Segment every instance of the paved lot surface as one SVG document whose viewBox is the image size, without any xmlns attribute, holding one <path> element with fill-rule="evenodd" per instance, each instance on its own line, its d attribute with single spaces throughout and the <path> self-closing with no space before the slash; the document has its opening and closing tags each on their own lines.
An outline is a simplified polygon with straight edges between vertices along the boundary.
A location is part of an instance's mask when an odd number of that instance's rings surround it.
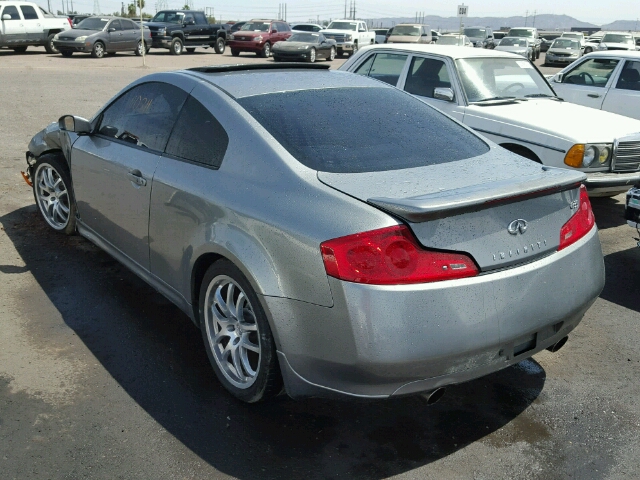
<svg viewBox="0 0 640 480">
<path fill-rule="evenodd" d="M 97 60 L 78 55 L 68 59 L 31 49 L 23 56 L 0 50 L 0 131 L 3 139 L 0 154 L 0 473 L 2 479 L 52 478 L 57 479 L 174 479 L 227 478 L 253 479 L 398 478 L 511 478 L 640 478 L 640 251 L 622 217 L 623 197 L 593 200 L 608 272 L 605 290 L 560 353 L 546 353 L 490 376 L 449 389 L 442 402 L 428 408 L 421 396 L 380 403 L 347 403 L 312 400 L 296 402 L 283 398 L 265 405 L 246 406 L 231 399 L 214 379 L 198 332 L 178 309 L 92 244 L 78 237 L 64 237 L 50 232 L 36 213 L 32 195 L 20 176 L 27 144 L 33 134 L 63 114 L 72 113 L 88 117 L 120 88 L 148 72 L 211 64 L 261 61 L 252 56 L 215 55 L 209 51 L 177 57 L 153 50 L 144 69 L 140 59 L 128 53 Z"/>
</svg>

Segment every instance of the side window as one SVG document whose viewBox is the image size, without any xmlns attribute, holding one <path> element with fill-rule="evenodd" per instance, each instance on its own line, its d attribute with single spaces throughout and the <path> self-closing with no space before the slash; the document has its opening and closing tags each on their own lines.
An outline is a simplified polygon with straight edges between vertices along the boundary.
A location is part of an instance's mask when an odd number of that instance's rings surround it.
<svg viewBox="0 0 640 480">
<path fill-rule="evenodd" d="M 21 19 L 17 9 L 15 6 L 6 6 L 2 12 L 2 15 L 9 15 L 11 16 L 11 20 L 19 20 Z"/>
<path fill-rule="evenodd" d="M 172 85 L 158 82 L 152 82 L 136 86 L 121 96 L 104 111 L 100 122 L 99 133 L 106 136 L 111 137 L 143 147 L 163 152 L 175 122 L 187 96 L 186 92 Z"/>
<path fill-rule="evenodd" d="M 617 89 L 640 91 L 640 61 L 627 61 L 621 73 L 616 86 Z"/>
<path fill-rule="evenodd" d="M 109 25 L 108 29 L 114 29 L 117 31 L 123 30 L 119 20 L 113 20 Z"/>
<path fill-rule="evenodd" d="M 562 83 L 582 85 L 597 87 L 605 87 L 612 73 L 619 61 L 615 59 L 607 59 L 593 58 L 585 61 L 578 65 L 564 76 Z"/>
<path fill-rule="evenodd" d="M 139 30 L 140 28 L 138 25 L 131 21 L 122 19 L 120 21 L 122 25 L 124 30 Z"/>
<path fill-rule="evenodd" d="M 429 58 L 419 57 L 414 57 L 411 63 L 405 84 L 405 91 L 412 94 L 430 98 L 434 98 L 434 88 L 451 88 L 451 83 L 446 64 L 443 61 Z"/>
<path fill-rule="evenodd" d="M 398 81 L 407 59 L 407 55 L 386 53 L 378 53 L 372 60 L 368 73 L 366 73 L 366 64 L 370 62 L 367 60 L 355 73 L 363 74 L 376 79 L 395 86 Z"/>
<path fill-rule="evenodd" d="M 176 157 L 218 168 L 221 164 L 229 142 L 229 138 L 223 127 L 203 105 L 192 97 L 189 96 L 181 112 L 166 148 L 166 153 Z"/>
<path fill-rule="evenodd" d="M 357 68 L 354 73 L 366 76 L 368 76 L 375 57 L 375 55 L 370 55 L 368 59 Z"/>
<path fill-rule="evenodd" d="M 207 20 L 204 14 L 200 12 L 194 12 L 193 14 L 195 18 L 196 24 L 200 25 L 204 25 L 208 24 Z"/>
<path fill-rule="evenodd" d="M 25 20 L 37 20 L 38 16 L 36 11 L 32 6 L 26 5 L 21 5 L 20 8 L 22 12 L 23 16 Z"/>
</svg>

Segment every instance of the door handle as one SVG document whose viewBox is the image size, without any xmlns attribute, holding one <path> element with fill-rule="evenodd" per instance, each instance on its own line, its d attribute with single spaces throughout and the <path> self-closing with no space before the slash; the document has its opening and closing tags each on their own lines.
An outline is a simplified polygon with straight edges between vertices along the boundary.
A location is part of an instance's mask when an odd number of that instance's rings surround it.
<svg viewBox="0 0 640 480">
<path fill-rule="evenodd" d="M 598 94 L 587 94 L 588 97 L 593 98 L 599 98 L 602 96 Z"/>
<path fill-rule="evenodd" d="M 135 169 L 127 173 L 127 175 L 128 179 L 137 185 L 142 186 L 146 186 L 147 182 L 142 176 L 141 172 L 139 170 Z"/>
</svg>

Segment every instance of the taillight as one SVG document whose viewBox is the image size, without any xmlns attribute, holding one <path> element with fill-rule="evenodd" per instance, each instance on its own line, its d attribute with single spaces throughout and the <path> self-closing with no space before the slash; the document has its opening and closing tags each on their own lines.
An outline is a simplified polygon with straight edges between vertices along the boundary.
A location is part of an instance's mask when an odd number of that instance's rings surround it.
<svg viewBox="0 0 640 480">
<path fill-rule="evenodd" d="M 593 227 L 595 223 L 595 219 L 588 196 L 586 187 L 582 184 L 580 187 L 579 204 L 578 209 L 574 215 L 561 227 L 559 251 L 571 245 L 587 234 Z"/>
<path fill-rule="evenodd" d="M 408 228 L 400 225 L 333 239 L 322 243 L 321 250 L 326 271 L 332 277 L 351 282 L 382 285 L 423 283 L 462 278 L 478 275 L 478 270 L 472 258 L 462 253 L 452 253 L 427 250 L 420 246 Z"/>
<path fill-rule="evenodd" d="M 73 23 L 71 18 L 67 17 L 67 19 L 71 28 L 73 28 Z"/>
</svg>

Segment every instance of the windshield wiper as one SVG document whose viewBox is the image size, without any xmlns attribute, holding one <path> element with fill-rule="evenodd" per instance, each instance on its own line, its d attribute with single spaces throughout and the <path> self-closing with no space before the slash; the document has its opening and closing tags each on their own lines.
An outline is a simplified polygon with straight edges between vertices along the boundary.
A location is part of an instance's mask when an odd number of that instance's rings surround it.
<svg viewBox="0 0 640 480">
<path fill-rule="evenodd" d="M 551 95 L 542 93 L 537 93 L 535 94 L 531 94 L 525 95 L 525 97 L 530 98 L 548 98 L 553 99 L 559 101 L 563 101 L 565 100 L 555 95 Z"/>
<path fill-rule="evenodd" d="M 513 101 L 517 99 L 515 96 L 497 96 L 493 97 L 487 98 L 480 100 L 469 103 L 475 104 L 493 101 Z"/>
</svg>

